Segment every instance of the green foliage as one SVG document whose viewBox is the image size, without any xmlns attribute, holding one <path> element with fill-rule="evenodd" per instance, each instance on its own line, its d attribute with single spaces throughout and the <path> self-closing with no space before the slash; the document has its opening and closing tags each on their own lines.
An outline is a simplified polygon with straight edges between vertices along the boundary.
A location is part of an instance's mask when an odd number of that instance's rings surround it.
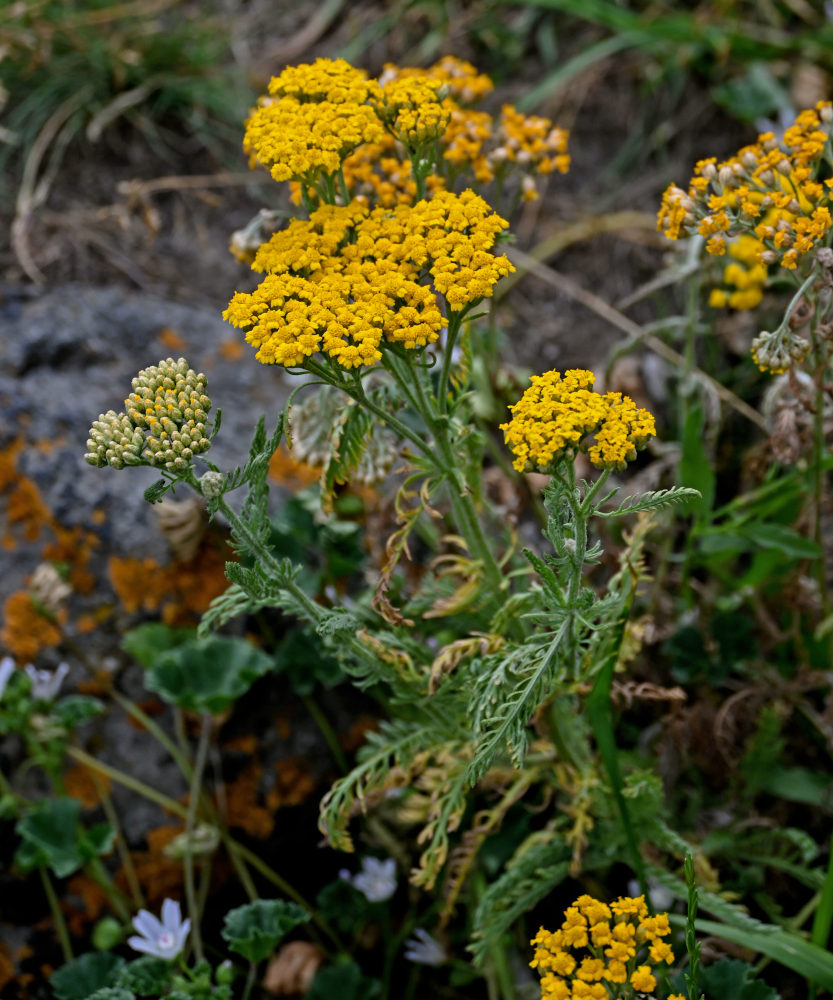
<svg viewBox="0 0 833 1000">
<path fill-rule="evenodd" d="M 306 1000 L 373 1000 L 381 993 L 381 985 L 378 980 L 364 976 L 356 962 L 349 961 L 333 966 L 325 966 L 318 971 L 311 987 L 306 996 Z"/>
<path fill-rule="evenodd" d="M 166 990 L 170 985 L 173 968 L 172 962 L 149 955 L 145 955 L 126 965 L 118 974 L 117 985 L 134 993 L 139 996 L 150 997 L 163 995 Z"/>
<path fill-rule="evenodd" d="M 724 958 L 701 969 L 701 980 L 707 996 L 723 998 L 727 1000 L 778 1000 L 779 993 L 756 977 L 753 968 L 746 963 L 735 959 Z"/>
<path fill-rule="evenodd" d="M 698 919 L 696 925 L 698 933 L 716 936 L 761 954 L 795 971 L 808 980 L 829 991 L 833 990 L 833 954 L 780 927 L 766 925 L 760 930 L 743 929 Z"/>
<path fill-rule="evenodd" d="M 125 965 L 124 959 L 109 952 L 89 952 L 64 964 L 50 977 L 50 985 L 57 1000 L 85 1000 L 98 990 L 113 986 L 120 972 Z"/>
<path fill-rule="evenodd" d="M 506 865 L 502 874 L 490 884 L 475 910 L 469 949 L 476 965 L 482 965 L 504 934 L 508 933 L 516 920 L 542 900 L 569 875 L 570 867 L 570 849 L 559 836 L 552 834 L 547 837 L 535 836 L 520 846 Z"/>
<path fill-rule="evenodd" d="M 15 864 L 22 871 L 27 872 L 39 867 L 48 867 L 61 879 L 76 871 L 87 861 L 109 852 L 112 848 L 115 835 L 114 829 L 108 823 L 102 823 L 85 830 L 80 823 L 81 804 L 76 800 L 64 797 L 44 799 L 34 805 L 31 809 L 16 825 L 16 831 L 21 838 L 21 843 L 15 854 Z"/>
<path fill-rule="evenodd" d="M 344 675 L 337 660 L 328 651 L 318 634 L 304 628 L 295 628 L 289 632 L 276 652 L 274 660 L 274 670 L 287 676 L 294 690 L 301 694 L 310 694 L 319 683 L 327 687 L 333 686 L 343 680 Z M 330 636 L 336 635 L 341 631 L 355 631 L 355 626 L 344 629 L 343 615 L 335 615 L 336 620 L 329 632 Z"/>
<path fill-rule="evenodd" d="M 242 639 L 215 636 L 202 639 L 189 640 L 161 654 L 146 671 L 146 686 L 165 700 L 188 710 L 218 715 L 225 711 L 240 697 L 247 692 L 254 682 L 272 669 L 274 664 L 271 657 Z"/>
<path fill-rule="evenodd" d="M 316 904 L 319 914 L 341 933 L 354 933 L 367 922 L 371 912 L 371 906 L 366 897 L 347 880 L 340 878 L 325 886 L 316 896 Z"/>
<path fill-rule="evenodd" d="M 122 640 L 122 648 L 141 664 L 146 670 L 151 669 L 163 654 L 193 639 L 195 630 L 186 628 L 173 628 L 160 622 L 149 622 L 127 631 Z"/>
<path fill-rule="evenodd" d="M 52 710 L 52 716 L 58 724 L 69 730 L 73 730 L 78 726 L 102 714 L 105 710 L 104 705 L 98 698 L 80 695 L 70 695 L 59 700 Z"/>
<path fill-rule="evenodd" d="M 301 907 L 294 903 L 281 900 L 257 900 L 226 913 L 222 935 L 232 950 L 252 962 L 259 962 L 268 956 L 283 937 L 293 929 L 310 919 L 310 915 Z"/>
<path fill-rule="evenodd" d="M 0 17 L 0 29 L 6 53 L 0 68 L 0 81 L 8 93 L 9 111 L 4 122 L 13 139 L 0 149 L 0 164 L 16 149 L 26 154 L 49 119 L 63 127 L 67 139 L 86 130 L 88 139 L 95 142 L 106 129 L 123 117 L 141 115 L 146 128 L 154 130 L 153 122 L 173 124 L 199 137 L 206 147 L 217 149 L 217 132 L 229 134 L 229 124 L 243 115 L 248 98 L 238 79 L 218 69 L 227 50 L 226 32 L 211 11 L 202 11 L 198 21 L 185 3 L 175 1 L 161 17 L 154 7 L 115 5 L 106 0 L 72 4 L 53 1 L 9 6 Z"/>
</svg>

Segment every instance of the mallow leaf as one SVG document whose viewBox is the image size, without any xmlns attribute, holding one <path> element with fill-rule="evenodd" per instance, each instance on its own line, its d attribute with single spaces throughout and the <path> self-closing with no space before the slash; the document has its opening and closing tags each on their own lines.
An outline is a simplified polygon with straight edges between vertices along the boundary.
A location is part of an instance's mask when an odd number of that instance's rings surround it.
<svg viewBox="0 0 833 1000">
<path fill-rule="evenodd" d="M 255 680 L 267 673 L 273 666 L 272 658 L 245 640 L 219 636 L 210 636 L 203 639 L 188 641 L 159 655 L 146 672 L 146 686 L 165 700 L 185 709 L 202 713 L 219 714 L 225 711 L 240 697 L 247 692 Z"/>
<path fill-rule="evenodd" d="M 279 941 L 295 927 L 309 920 L 310 914 L 297 904 L 282 900 L 257 900 L 230 911 L 225 918 L 222 936 L 229 944 L 231 950 L 256 963 L 270 955 Z"/>
</svg>

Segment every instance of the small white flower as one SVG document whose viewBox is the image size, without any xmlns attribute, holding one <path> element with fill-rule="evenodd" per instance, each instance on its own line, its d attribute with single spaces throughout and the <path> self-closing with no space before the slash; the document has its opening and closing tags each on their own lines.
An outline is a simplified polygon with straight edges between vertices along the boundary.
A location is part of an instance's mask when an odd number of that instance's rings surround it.
<svg viewBox="0 0 833 1000">
<path fill-rule="evenodd" d="M 367 856 L 362 859 L 360 872 L 352 876 L 345 870 L 340 871 L 340 877 L 348 881 L 371 902 L 383 902 L 392 897 L 397 888 L 396 871 L 396 862 L 391 857 L 384 861 L 371 856 Z"/>
<path fill-rule="evenodd" d="M 432 936 L 424 928 L 417 928 L 412 937 L 406 940 L 404 955 L 408 960 L 417 964 L 432 966 L 438 966 L 449 960 L 444 946 Z"/>
<path fill-rule="evenodd" d="M 133 920 L 133 926 L 140 936 L 131 936 L 127 943 L 135 950 L 162 959 L 171 960 L 177 957 L 183 948 L 191 926 L 191 919 L 182 920 L 179 902 L 166 898 L 162 906 L 161 921 L 143 908 Z"/>
<path fill-rule="evenodd" d="M 53 701 L 59 692 L 63 682 L 70 669 L 67 663 L 61 663 L 55 671 L 39 670 L 31 664 L 26 664 L 24 669 L 31 682 L 31 694 L 34 701 L 42 701 L 46 702 Z"/>
<path fill-rule="evenodd" d="M 10 679 L 16 668 L 15 664 L 11 657 L 5 656 L 0 661 L 0 698 L 1 698 Z"/>
</svg>

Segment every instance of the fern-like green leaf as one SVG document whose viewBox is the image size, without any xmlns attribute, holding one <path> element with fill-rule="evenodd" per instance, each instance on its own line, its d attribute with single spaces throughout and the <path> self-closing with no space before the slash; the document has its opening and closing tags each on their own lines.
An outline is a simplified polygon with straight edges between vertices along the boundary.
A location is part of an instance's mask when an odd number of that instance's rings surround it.
<svg viewBox="0 0 833 1000">
<path fill-rule="evenodd" d="M 477 672 L 473 699 L 469 709 L 473 722 L 475 752 L 467 770 L 468 779 L 472 785 L 486 772 L 500 752 L 507 751 L 514 765 L 520 768 L 528 745 L 527 723 L 542 702 L 552 694 L 563 667 L 559 657 L 560 647 L 567 631 L 567 622 L 562 622 L 553 635 L 476 661 L 472 665 Z"/>
<path fill-rule="evenodd" d="M 644 511 L 651 511 L 682 502 L 686 502 L 697 498 L 701 495 L 698 490 L 686 487 L 673 487 L 673 488 L 626 497 L 614 511 L 596 511 L 596 516 L 607 518 Z"/>
<path fill-rule="evenodd" d="M 364 811 L 370 793 L 381 788 L 390 779 L 393 768 L 406 768 L 418 753 L 445 742 L 446 733 L 439 733 L 422 719 L 412 722 L 399 721 L 381 724 L 379 731 L 368 735 L 368 742 L 359 753 L 359 762 L 350 773 L 338 781 L 322 799 L 320 807 L 319 828 L 335 849 L 353 851 L 353 843 L 347 828 L 357 803 Z"/>
<path fill-rule="evenodd" d="M 329 452 L 321 475 L 321 498 L 322 506 L 326 511 L 330 505 L 335 485 L 347 482 L 358 467 L 367 444 L 368 437 L 372 430 L 375 418 L 373 414 L 349 400 L 342 408 L 336 420 L 329 437 Z"/>
<path fill-rule="evenodd" d="M 507 865 L 502 875 L 490 885 L 481 899 L 474 916 L 471 942 L 468 947 L 475 965 L 481 966 L 504 934 L 508 932 L 516 920 L 545 897 L 569 875 L 571 850 L 561 839 L 521 845 Z"/>
<path fill-rule="evenodd" d="M 197 638 L 205 638 L 214 630 L 221 627 L 231 620 L 244 614 L 253 613 L 264 605 L 253 599 L 239 584 L 231 584 L 224 593 L 213 599 L 203 615 L 197 630 Z"/>
</svg>

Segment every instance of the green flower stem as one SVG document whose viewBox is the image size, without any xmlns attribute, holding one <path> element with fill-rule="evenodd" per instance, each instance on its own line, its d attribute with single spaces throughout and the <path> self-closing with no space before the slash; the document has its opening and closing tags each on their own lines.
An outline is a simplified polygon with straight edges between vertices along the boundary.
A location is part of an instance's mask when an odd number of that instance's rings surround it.
<svg viewBox="0 0 833 1000">
<path fill-rule="evenodd" d="M 481 563 L 492 600 L 496 601 L 503 586 L 504 576 L 483 533 L 471 492 L 461 487 L 458 475 L 458 464 L 448 434 L 449 421 L 446 414 L 438 412 L 426 393 L 419 376 L 415 373 L 411 380 L 419 407 L 419 415 L 431 434 L 438 450 L 439 455 L 429 454 L 448 485 L 449 498 L 457 528 L 466 541 L 470 554 Z M 403 375 L 393 363 L 388 369 L 400 385 L 404 383 Z"/>
<path fill-rule="evenodd" d="M 557 472 L 553 473 L 563 485 L 563 493 L 572 517 L 572 538 L 574 548 L 570 555 L 569 567 L 570 571 L 566 601 L 566 605 L 569 609 L 569 657 L 573 663 L 574 680 L 578 678 L 579 668 L 578 656 L 580 647 L 579 643 L 580 617 L 576 609 L 581 587 L 588 540 L 588 522 L 595 509 L 595 500 L 610 474 L 609 470 L 605 469 L 583 498 L 579 500 L 573 461 L 567 461 L 561 464 L 565 471 L 564 479 Z"/>
<path fill-rule="evenodd" d="M 188 807 L 186 819 L 186 841 L 187 847 L 184 859 L 185 891 L 187 905 L 192 921 L 192 941 L 196 962 L 202 961 L 204 957 L 200 927 L 200 914 L 195 890 L 194 867 L 194 857 L 191 847 L 200 796 L 202 778 L 207 761 L 213 724 L 211 714 L 203 713 L 189 794 Z"/>
<path fill-rule="evenodd" d="M 343 163 L 340 164 L 337 176 L 340 190 L 344 205 L 348 205 L 352 200 L 343 170 Z"/>
<path fill-rule="evenodd" d="M 339 951 L 343 951 L 343 945 L 328 923 L 316 913 L 308 902 L 285 880 L 265 862 L 243 845 L 234 839 L 223 825 L 218 824 L 221 839 L 240 877 L 245 890 L 252 900 L 260 897 L 244 866 L 245 862 L 288 896 L 311 913 L 312 919 L 331 940 Z M 99 761 L 81 749 L 70 747 L 67 754 L 74 759 L 158 805 L 168 812 L 187 821 L 187 809 L 182 804 L 116 768 Z"/>
<path fill-rule="evenodd" d="M 306 694 L 299 695 L 307 710 L 317 725 L 335 760 L 342 775 L 347 774 L 349 767 L 343 750 L 336 734 L 326 716 L 313 698 Z"/>
<path fill-rule="evenodd" d="M 449 378 L 455 344 L 467 309 L 460 312 L 450 312 L 445 345 L 444 347 L 442 365 L 440 373 L 437 394 L 437 399 L 440 414 L 444 414 L 447 409 L 447 401 Z"/>
<path fill-rule="evenodd" d="M 39 867 L 39 872 L 55 925 L 55 927 L 62 953 L 65 962 L 71 961 L 74 957 L 67 925 L 65 920 L 48 870 L 44 867 Z"/>
<path fill-rule="evenodd" d="M 252 878 L 245 864 L 236 851 L 229 843 L 231 839 L 227 831 L 221 831 L 221 838 L 242 885 L 250 901 L 254 901 L 260 898 L 259 894 Z"/>
<path fill-rule="evenodd" d="M 113 690 L 109 694 L 120 706 L 156 739 L 172 758 L 187 781 L 191 781 L 192 769 L 191 764 L 187 757 L 177 746 L 157 723 L 134 702 L 117 691 Z"/>
<path fill-rule="evenodd" d="M 695 925 L 698 907 L 698 893 L 692 856 L 687 853 L 684 864 L 684 871 L 687 890 L 687 912 L 685 936 L 686 947 L 689 959 L 689 969 L 685 976 L 687 986 L 688 1000 L 702 1000 L 699 987 L 700 946 L 697 941 Z"/>
<path fill-rule="evenodd" d="M 270 866 L 249 849 L 232 838 L 229 838 L 228 845 L 233 852 L 286 895 L 309 912 L 312 920 L 331 941 L 339 952 L 345 952 L 344 947 L 338 936 L 323 917 L 321 917 L 302 895 Z"/>
<path fill-rule="evenodd" d="M 813 509 L 813 538 L 821 554 L 815 561 L 815 570 L 822 606 L 822 618 L 828 618 L 831 613 L 831 604 L 827 581 L 826 567 L 823 555 L 825 548 L 823 532 L 824 479 L 823 460 L 826 454 L 824 419 L 825 389 L 827 362 L 825 347 L 814 324 L 811 333 L 815 391 L 813 421 L 812 454 Z"/>
<path fill-rule="evenodd" d="M 79 748 L 68 747 L 67 755 L 95 771 L 107 776 L 114 781 L 158 805 L 163 809 L 183 819 L 187 819 L 187 809 L 175 800 L 130 775 L 102 762 Z"/>
<path fill-rule="evenodd" d="M 468 544 L 471 555 L 481 563 L 492 598 L 496 601 L 504 580 L 503 574 L 483 533 L 471 494 L 458 487 L 455 474 L 457 463 L 447 434 L 448 420 L 444 414 L 440 415 L 431 404 L 418 377 L 411 378 L 409 397 L 417 402 L 420 415 L 427 426 L 439 450 L 439 455 L 414 431 L 393 415 L 385 411 L 368 398 L 359 379 L 354 382 L 335 382 L 323 366 L 307 360 L 308 369 L 323 380 L 341 389 L 377 416 L 401 437 L 415 444 L 423 455 L 428 458 L 449 483 L 449 493 L 452 510 L 458 529 Z M 401 388 L 406 381 L 397 365 L 389 358 L 386 367 Z"/>
<path fill-rule="evenodd" d="M 137 874 L 125 840 L 120 822 L 111 798 L 104 785 L 97 776 L 96 772 L 92 772 L 91 776 L 100 796 L 101 804 L 107 820 L 116 831 L 115 840 L 117 852 L 123 868 L 135 909 L 144 907 L 145 901 Z"/>
<path fill-rule="evenodd" d="M 105 893 L 115 912 L 123 922 L 127 923 L 130 918 L 130 907 L 126 904 L 131 901 L 117 890 L 109 873 L 102 863 L 100 859 L 96 857 L 87 862 L 86 868 L 89 875 L 100 887 Z"/>
<path fill-rule="evenodd" d="M 257 963 L 250 961 L 249 967 L 242 996 L 242 1000 L 248 1000 L 254 987 L 256 978 L 257 968 Z"/>
<path fill-rule="evenodd" d="M 281 579 L 284 571 L 269 549 L 255 536 L 251 532 L 248 526 L 228 505 L 221 497 L 218 509 L 228 519 L 233 531 L 253 555 L 267 565 L 276 579 Z M 316 627 L 326 614 L 325 610 L 313 600 L 292 580 L 281 581 L 281 587 L 303 610 L 308 621 Z M 358 659 L 367 663 L 378 669 L 378 660 L 371 650 L 358 641 L 353 635 L 346 640 L 351 650 Z M 195 480 L 189 485 L 196 486 Z"/>
<path fill-rule="evenodd" d="M 397 435 L 409 441 L 417 447 L 420 452 L 436 463 L 436 459 L 426 442 L 420 438 L 418 434 L 389 412 L 384 410 L 372 401 L 365 393 L 360 381 L 341 381 L 334 379 L 327 369 L 310 359 L 306 360 L 306 368 L 326 383 L 344 391 L 395 431 Z"/>
</svg>

